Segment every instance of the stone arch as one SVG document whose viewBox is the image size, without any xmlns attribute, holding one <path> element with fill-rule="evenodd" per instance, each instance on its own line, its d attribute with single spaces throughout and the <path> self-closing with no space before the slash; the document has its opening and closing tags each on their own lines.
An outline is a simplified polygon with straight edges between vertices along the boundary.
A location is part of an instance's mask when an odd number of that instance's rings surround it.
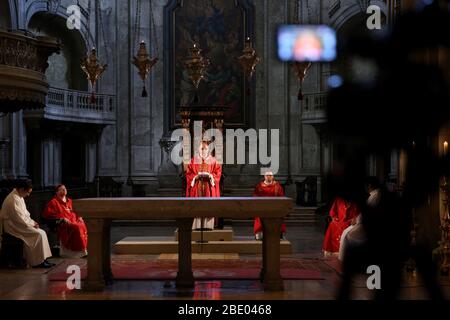
<svg viewBox="0 0 450 320">
<path fill-rule="evenodd" d="M 66 19 L 59 15 L 52 14 L 47 11 L 37 11 L 28 22 L 27 29 L 37 35 L 41 35 L 53 37 L 59 39 L 62 45 L 61 54 L 54 54 L 48 58 L 49 66 L 46 72 L 46 76 L 50 86 L 66 89 L 72 89 L 84 91 L 88 89 L 87 81 L 80 67 L 80 63 L 82 59 L 86 54 L 87 49 L 85 40 L 82 34 L 77 30 L 69 30 L 66 26 Z"/>
<path fill-rule="evenodd" d="M 21 28 L 26 29 L 34 15 L 40 13 L 46 13 L 58 16 L 66 21 L 70 17 L 67 13 L 67 7 L 61 4 L 55 13 L 49 12 L 48 7 L 47 0 L 32 1 L 25 10 L 24 19 L 21 24 Z M 81 27 L 78 31 L 83 39 L 84 43 L 95 43 L 95 40 L 89 32 L 89 29 L 87 25 L 88 17 L 89 13 L 82 8 L 81 9 Z"/>
<path fill-rule="evenodd" d="M 340 8 L 333 16 L 330 21 L 330 26 L 339 32 L 339 31 L 345 24 L 348 21 L 353 17 L 362 14 L 367 14 L 361 10 L 360 4 L 355 3 L 354 4 Z M 376 0 L 374 1 L 370 1 L 370 5 L 376 5 L 380 7 L 381 11 L 386 18 L 388 15 L 388 9 L 386 3 L 380 0 Z"/>
</svg>

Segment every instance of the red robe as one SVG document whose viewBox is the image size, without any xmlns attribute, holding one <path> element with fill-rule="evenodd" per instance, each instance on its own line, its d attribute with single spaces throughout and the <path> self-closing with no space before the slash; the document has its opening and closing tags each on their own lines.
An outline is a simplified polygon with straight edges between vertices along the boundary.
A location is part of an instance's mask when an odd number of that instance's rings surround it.
<svg viewBox="0 0 450 320">
<path fill-rule="evenodd" d="M 73 210 L 72 207 L 72 200 L 68 198 L 65 204 L 62 200 L 55 196 L 47 205 L 43 213 L 44 218 L 49 219 L 62 219 L 64 218 L 70 221 L 70 223 L 60 223 L 57 229 L 57 234 L 59 239 L 64 247 L 72 251 L 82 251 L 87 249 L 87 229 L 85 223 L 79 220 L 79 218 Z"/>
<path fill-rule="evenodd" d="M 214 157 L 210 156 L 204 160 L 198 157 L 192 158 L 190 163 L 187 168 L 186 173 L 186 197 L 220 197 L 220 181 L 222 170 L 221 166 Z M 215 185 L 212 185 L 209 179 L 196 179 L 194 184 L 195 185 L 191 186 L 192 181 L 199 172 L 209 172 L 213 177 Z"/>
<path fill-rule="evenodd" d="M 197 156 L 191 159 L 191 161 L 186 170 L 186 197 L 220 197 L 220 182 L 222 170 L 221 166 L 213 156 L 209 156 L 204 160 Z M 219 220 L 212 218 L 194 219 L 193 228 L 202 228 L 213 229 L 218 223 Z M 210 179 L 205 177 L 200 178 L 196 178 L 192 186 L 192 182 L 199 172 L 207 172 L 211 174 L 215 185 L 212 184 Z"/>
<path fill-rule="evenodd" d="M 334 253 L 338 253 L 339 251 L 341 235 L 346 228 L 350 226 L 351 220 L 359 215 L 359 211 L 356 204 L 346 201 L 338 196 L 334 201 L 329 213 L 332 220 L 330 223 L 326 232 L 323 244 L 323 250 L 327 252 Z"/>
<path fill-rule="evenodd" d="M 254 193 L 253 191 L 253 196 L 258 197 L 275 197 L 279 196 L 282 197 L 285 195 L 282 186 L 276 181 L 270 185 L 266 185 L 262 180 L 255 188 Z M 259 232 L 263 232 L 263 227 L 261 221 L 259 217 L 255 217 L 254 224 L 254 234 L 257 234 Z M 286 231 L 286 227 L 284 223 L 281 226 L 281 233 L 285 233 Z"/>
</svg>

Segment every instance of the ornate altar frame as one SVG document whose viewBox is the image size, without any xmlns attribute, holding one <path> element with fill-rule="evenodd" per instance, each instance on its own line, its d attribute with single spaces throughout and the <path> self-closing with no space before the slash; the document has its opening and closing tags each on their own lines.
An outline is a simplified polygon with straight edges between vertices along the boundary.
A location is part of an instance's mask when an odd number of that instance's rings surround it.
<svg viewBox="0 0 450 320">
<path fill-rule="evenodd" d="M 176 60 L 175 43 L 176 13 L 184 4 L 184 0 L 172 0 L 164 7 L 164 67 L 164 95 L 165 101 L 164 130 L 166 133 L 176 128 L 183 127 L 180 109 L 185 106 L 176 106 L 175 89 L 175 78 Z M 242 10 L 244 18 L 243 24 L 244 34 L 239 35 L 243 44 L 246 36 L 254 37 L 254 30 L 253 26 L 254 20 L 254 6 L 251 0 L 234 0 L 236 6 Z M 242 94 L 244 103 L 239 112 L 244 112 L 242 123 L 231 123 L 227 122 L 227 127 L 234 128 L 247 128 L 252 126 L 254 121 L 254 109 L 255 102 L 253 96 L 245 96 L 245 87 L 242 87 Z M 252 87 L 256 86 L 253 81 Z M 245 86 L 245 80 L 243 85 Z"/>
</svg>

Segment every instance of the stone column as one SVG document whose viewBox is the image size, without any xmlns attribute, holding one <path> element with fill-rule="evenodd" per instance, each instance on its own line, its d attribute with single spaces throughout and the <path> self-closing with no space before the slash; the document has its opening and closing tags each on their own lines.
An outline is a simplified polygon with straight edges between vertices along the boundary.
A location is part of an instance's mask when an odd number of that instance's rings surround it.
<svg viewBox="0 0 450 320">
<path fill-rule="evenodd" d="M 11 114 L 10 128 L 10 133 L 9 135 L 11 143 L 9 148 L 9 152 L 10 164 L 11 175 L 17 178 L 28 178 L 28 175 L 26 171 L 27 147 L 26 131 L 23 122 L 23 111 L 19 111 Z"/>
<path fill-rule="evenodd" d="M 35 160 L 38 161 L 42 161 L 42 165 L 35 165 L 35 169 L 41 168 L 42 172 L 38 173 L 37 177 L 42 177 L 42 182 L 41 180 L 43 186 L 53 186 L 58 184 L 62 182 L 61 162 L 62 154 L 61 155 L 62 148 L 61 143 L 61 139 L 57 137 L 53 134 L 52 134 L 42 139 L 41 143 L 42 145 L 42 160 Z"/>
<path fill-rule="evenodd" d="M 97 170 L 99 158 L 98 160 L 97 155 L 97 141 L 93 139 L 91 139 L 86 141 L 85 149 L 86 151 L 86 165 L 85 172 L 86 182 L 90 183 L 95 182 L 97 175 Z"/>
<path fill-rule="evenodd" d="M 398 188 L 401 190 L 403 190 L 404 185 L 406 178 L 406 172 L 408 160 L 408 155 L 406 150 L 405 149 L 401 149 L 403 150 L 400 150 L 399 159 L 398 178 Z"/>
<path fill-rule="evenodd" d="M 224 160 L 223 147 L 223 128 L 224 120 L 222 119 L 214 119 L 214 123 L 213 128 L 214 128 L 218 129 L 222 136 L 222 139 L 216 139 L 214 143 L 215 143 L 215 156 L 217 161 L 221 164 L 222 164 Z"/>
<path fill-rule="evenodd" d="M 7 162 L 7 156 L 9 144 L 9 140 L 7 139 L 0 139 L 0 178 L 6 178 Z"/>
<path fill-rule="evenodd" d="M 390 155 L 390 163 L 389 178 L 388 185 L 390 190 L 395 192 L 398 188 L 398 184 L 399 164 L 399 151 L 396 149 L 392 149 Z"/>
<path fill-rule="evenodd" d="M 183 134 L 183 165 L 184 173 L 186 170 L 191 158 L 191 152 L 192 148 L 191 144 L 192 142 L 190 134 L 190 120 L 187 118 L 183 118 L 182 120 Z"/>
<path fill-rule="evenodd" d="M 319 124 L 317 125 L 313 125 L 319 139 L 319 175 L 317 176 L 317 180 L 316 191 L 317 189 L 316 200 L 317 204 L 321 204 L 323 200 L 328 200 L 324 197 L 323 182 L 323 178 L 326 177 L 327 173 L 326 169 L 328 169 L 329 162 L 325 155 L 325 149 L 328 144 L 328 135 L 323 124 Z"/>
</svg>

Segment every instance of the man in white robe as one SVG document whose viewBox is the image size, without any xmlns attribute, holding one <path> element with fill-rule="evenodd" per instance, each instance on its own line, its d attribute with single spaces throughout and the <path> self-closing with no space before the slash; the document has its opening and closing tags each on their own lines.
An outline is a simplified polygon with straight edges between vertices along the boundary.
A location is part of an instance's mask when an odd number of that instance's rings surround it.
<svg viewBox="0 0 450 320">
<path fill-rule="evenodd" d="M 40 229 L 38 223 L 33 220 L 25 205 L 24 198 L 30 195 L 32 191 L 32 186 L 30 182 L 22 182 L 7 196 L 2 205 L 0 218 L 3 224 L 3 231 L 19 239 L 23 240 L 25 257 L 27 264 L 33 267 L 49 268 L 55 265 L 46 259 L 52 256 L 46 233 L 44 230 Z"/>
<path fill-rule="evenodd" d="M 367 240 L 363 224 L 362 223 L 362 215 L 360 214 L 356 219 L 354 223 L 344 230 L 341 236 L 341 239 L 339 253 L 339 260 L 343 261 L 345 255 L 346 249 L 350 246 L 359 246 L 365 243 Z M 379 203 L 381 198 L 381 192 L 378 185 L 374 182 L 368 183 L 367 187 L 369 194 L 367 201 L 367 206 L 372 208 L 377 207 Z"/>
<path fill-rule="evenodd" d="M 362 245 L 366 240 L 364 229 L 362 223 L 362 217 L 360 213 L 348 228 L 347 228 L 342 232 L 339 251 L 339 257 L 338 255 L 339 260 L 343 261 L 345 254 L 346 250 L 349 245 Z"/>
</svg>

